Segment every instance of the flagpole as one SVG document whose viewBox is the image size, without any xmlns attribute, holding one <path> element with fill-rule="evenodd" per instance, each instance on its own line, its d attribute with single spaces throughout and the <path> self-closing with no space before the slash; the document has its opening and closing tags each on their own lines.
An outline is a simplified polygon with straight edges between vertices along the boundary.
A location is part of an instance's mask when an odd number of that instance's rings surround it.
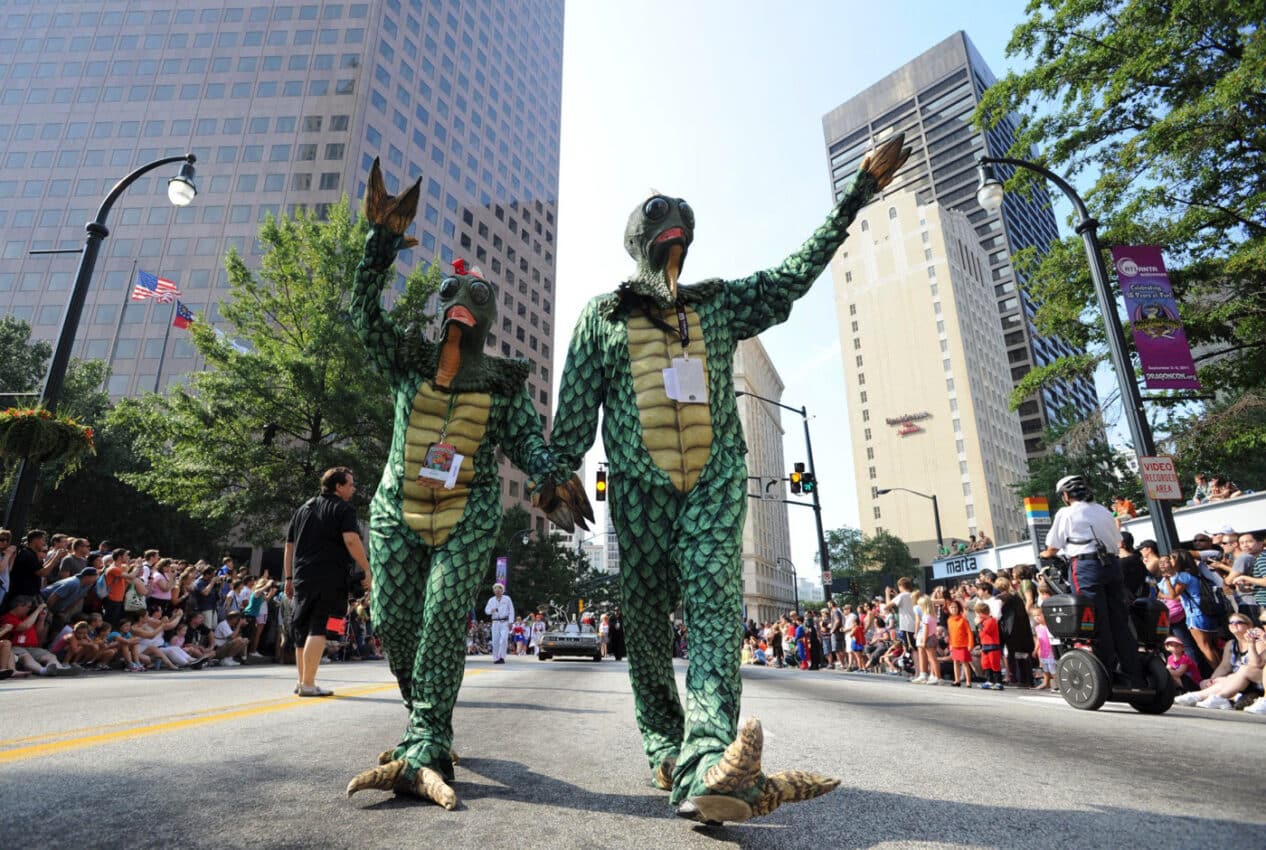
<svg viewBox="0 0 1266 850">
<path fill-rule="evenodd" d="M 112 374 L 113 363 L 117 350 L 117 346 L 120 335 L 125 310 L 130 302 L 133 289 L 135 285 L 138 266 L 138 259 L 134 258 L 130 277 L 125 292 L 125 300 L 119 311 L 119 316 L 111 343 L 108 360 L 108 373 L 103 383 L 102 389 L 108 391 L 109 380 Z"/>
<path fill-rule="evenodd" d="M 173 296 L 171 314 L 166 328 L 155 380 L 154 392 L 158 393 L 164 364 L 166 351 L 169 340 L 171 328 L 173 325 L 179 300 Z"/>
</svg>

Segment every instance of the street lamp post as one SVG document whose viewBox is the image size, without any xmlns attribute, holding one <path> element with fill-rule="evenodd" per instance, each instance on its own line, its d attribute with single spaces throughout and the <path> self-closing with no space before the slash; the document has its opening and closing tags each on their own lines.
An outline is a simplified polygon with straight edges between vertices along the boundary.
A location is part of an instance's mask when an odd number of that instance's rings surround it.
<svg viewBox="0 0 1266 850">
<path fill-rule="evenodd" d="M 800 415 L 802 419 L 806 448 L 808 472 L 814 474 L 815 486 L 812 493 L 818 540 L 820 566 L 824 575 L 830 571 L 830 561 L 823 528 L 819 493 L 816 484 L 816 474 L 806 407 L 794 408 L 777 401 L 760 396 L 745 390 L 735 390 L 735 396 L 748 396 L 766 403 L 774 405 Z M 830 599 L 830 584 L 824 581 L 824 601 Z"/>
<path fill-rule="evenodd" d="M 905 492 L 925 498 L 930 499 L 933 511 L 935 528 L 938 546 L 938 556 L 944 549 L 944 544 L 939 513 L 938 501 L 935 494 L 927 494 L 902 487 L 877 489 L 877 495 L 885 495 L 895 490 L 899 490 Z"/>
<path fill-rule="evenodd" d="M 780 556 L 776 558 L 776 563 L 780 563 L 784 562 L 791 567 L 791 581 L 793 592 L 795 610 L 799 613 L 800 607 L 798 592 L 798 577 L 794 563 L 790 559 Z"/>
<path fill-rule="evenodd" d="M 1062 178 L 1042 166 L 1020 159 L 984 156 L 979 161 L 979 183 L 976 199 L 987 212 L 995 213 L 1000 209 L 1004 192 L 1003 184 L 990 172 L 989 165 L 1004 164 L 1028 170 L 1038 174 L 1055 184 L 1072 203 L 1079 219 L 1074 229 L 1083 239 L 1099 308 L 1104 318 L 1110 358 L 1120 386 L 1126 419 L 1138 456 L 1150 456 L 1156 453 L 1153 436 L 1143 408 L 1132 365 L 1127 353 L 1124 332 L 1116 308 L 1116 300 L 1111 290 L 1097 237 L 1098 222 L 1089 213 L 1078 193 Z M 1169 502 L 1146 497 L 1162 554 L 1166 554 L 1179 542 Z"/>
<path fill-rule="evenodd" d="M 168 198 L 175 206 L 183 207 L 191 203 L 196 194 L 194 182 L 196 156 L 191 153 L 181 156 L 165 157 L 141 166 L 116 183 L 99 207 L 96 218 L 85 225 L 87 234 L 71 295 L 64 316 L 39 402 L 51 412 L 55 411 L 60 398 L 70 357 L 101 243 L 110 234 L 105 222 L 113 205 L 126 189 L 142 175 L 156 168 L 178 162 L 184 163 L 177 176 L 168 180 Z M 38 476 L 40 463 L 28 459 L 21 462 L 17 482 L 8 505 L 5 525 L 19 534 L 24 531 Z"/>
</svg>

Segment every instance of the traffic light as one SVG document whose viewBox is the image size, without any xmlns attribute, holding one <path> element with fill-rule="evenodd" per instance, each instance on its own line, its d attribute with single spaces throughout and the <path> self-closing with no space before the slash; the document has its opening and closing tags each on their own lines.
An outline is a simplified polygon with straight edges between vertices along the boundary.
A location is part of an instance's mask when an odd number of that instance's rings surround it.
<svg viewBox="0 0 1266 850">
<path fill-rule="evenodd" d="M 815 492 L 816 488 L 816 483 L 815 474 L 812 472 L 804 472 L 802 476 L 801 486 L 804 493 L 811 494 Z"/>
<path fill-rule="evenodd" d="M 802 484 L 805 474 L 805 463 L 795 463 L 793 471 L 789 474 L 790 490 L 792 494 L 799 494 L 802 492 Z"/>
<path fill-rule="evenodd" d="M 607 489 L 607 471 L 599 469 L 596 473 L 595 489 L 597 501 L 605 501 Z"/>
</svg>

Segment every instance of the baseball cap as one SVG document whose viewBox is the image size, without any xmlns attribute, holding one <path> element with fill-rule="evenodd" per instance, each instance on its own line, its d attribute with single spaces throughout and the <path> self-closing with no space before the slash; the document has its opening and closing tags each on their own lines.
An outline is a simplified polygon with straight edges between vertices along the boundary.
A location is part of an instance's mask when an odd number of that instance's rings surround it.
<svg viewBox="0 0 1266 850">
<path fill-rule="evenodd" d="M 93 567 L 87 567 L 77 572 L 77 577 L 94 577 L 98 575 L 98 571 Z"/>
<path fill-rule="evenodd" d="M 1175 645 L 1179 647 L 1183 647 L 1184 645 L 1181 639 L 1175 636 L 1170 636 L 1164 641 L 1164 645 L 1167 646 Z"/>
<path fill-rule="evenodd" d="M 1237 533 L 1234 528 L 1228 525 L 1224 525 L 1219 531 L 1218 533 L 1225 535 L 1234 535 Z"/>
</svg>

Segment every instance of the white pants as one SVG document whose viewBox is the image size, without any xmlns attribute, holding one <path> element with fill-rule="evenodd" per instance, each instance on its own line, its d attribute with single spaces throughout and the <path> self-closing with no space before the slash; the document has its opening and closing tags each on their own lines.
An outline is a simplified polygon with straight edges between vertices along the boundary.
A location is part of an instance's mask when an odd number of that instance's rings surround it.
<svg viewBox="0 0 1266 850">
<path fill-rule="evenodd" d="M 168 645 L 161 647 L 161 650 L 168 659 L 178 666 L 187 666 L 194 661 L 182 648 Z"/>
<path fill-rule="evenodd" d="M 505 658 L 509 631 L 509 623 L 503 620 L 501 621 L 494 621 L 492 624 L 492 655 L 494 660 Z"/>
</svg>

